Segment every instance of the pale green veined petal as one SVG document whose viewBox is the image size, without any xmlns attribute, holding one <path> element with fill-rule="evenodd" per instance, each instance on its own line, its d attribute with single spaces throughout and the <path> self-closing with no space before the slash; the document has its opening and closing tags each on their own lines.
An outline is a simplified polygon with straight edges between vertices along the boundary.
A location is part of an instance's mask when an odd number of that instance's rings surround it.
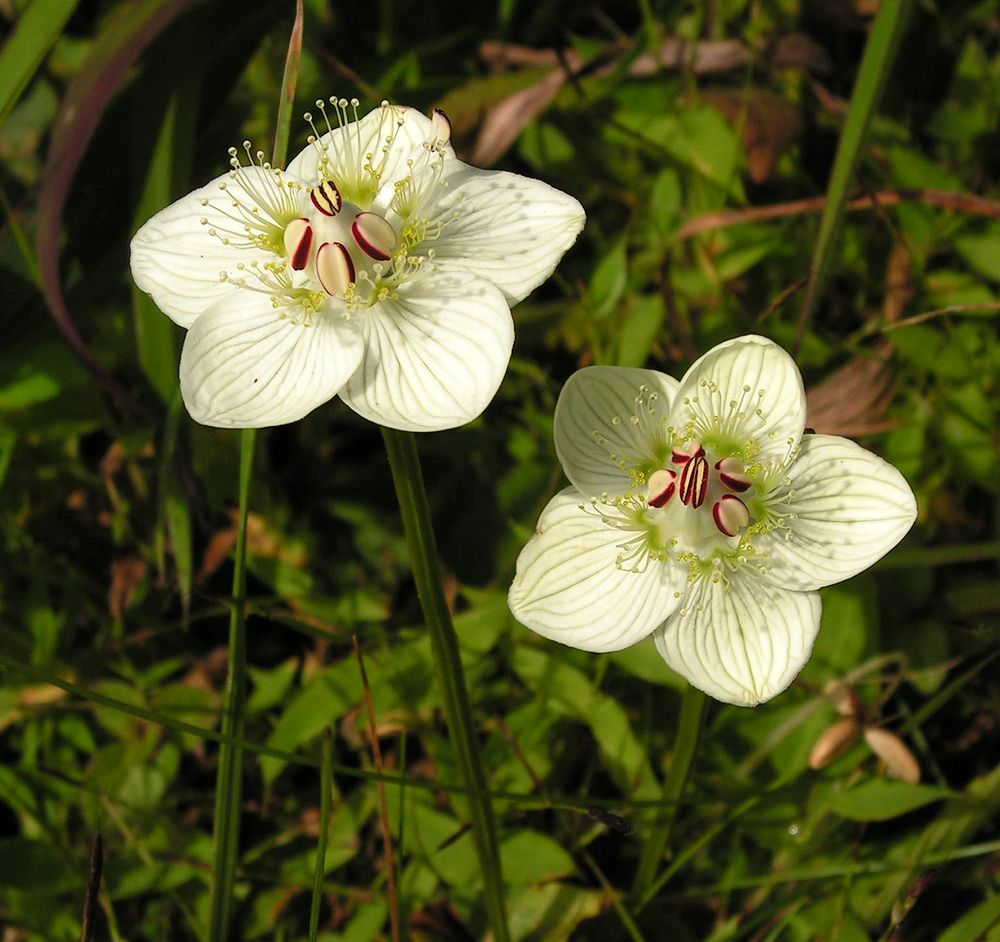
<svg viewBox="0 0 1000 942">
<path fill-rule="evenodd" d="M 846 438 L 823 435 L 805 435 L 798 456 L 786 472 L 788 484 L 782 483 L 768 498 L 768 506 L 785 521 L 781 527 L 753 539 L 756 555 L 765 565 L 765 577 L 776 584 L 791 589 L 812 590 L 850 578 L 875 563 L 902 539 L 915 521 L 917 510 L 914 496 L 904 477 L 893 466 Z"/>
<path fill-rule="evenodd" d="M 621 545 L 641 534 L 616 529 L 603 522 L 589 507 L 582 495 L 573 488 L 567 488 L 550 500 L 539 521 L 537 531 L 518 557 L 516 575 L 507 598 L 512 612 L 521 623 L 545 637 L 576 648 L 596 652 L 618 650 L 645 638 L 677 607 L 679 595 L 686 583 L 687 568 L 649 559 L 643 571 L 635 572 L 615 565 L 619 557 L 630 552 Z"/>
<path fill-rule="evenodd" d="M 157 306 L 176 323 L 186 328 L 214 302 L 234 291 L 234 285 L 221 280 L 221 273 L 239 278 L 238 265 L 277 260 L 274 253 L 245 243 L 245 233 L 238 209 L 232 205 L 235 200 L 249 207 L 257 204 L 244 184 L 258 185 L 270 192 L 274 176 L 258 167 L 243 167 L 236 179 L 227 173 L 178 200 L 155 215 L 138 230 L 131 242 L 131 271 L 137 286 L 152 297 Z"/>
<path fill-rule="evenodd" d="M 293 317 L 282 317 L 268 295 L 246 290 L 232 293 L 215 304 L 194 322 L 185 339 L 180 366 L 181 392 L 191 417 L 202 424 L 219 427 L 257 428 L 285 424 L 297 420 L 337 394 L 357 366 L 361 356 L 361 342 L 354 324 L 333 313 L 319 313 L 307 324 Z"/>
<path fill-rule="evenodd" d="M 659 466 L 670 457 L 665 424 L 678 384 L 672 377 L 655 371 L 628 367 L 592 366 L 572 374 L 562 389 L 555 411 L 554 424 L 555 447 L 566 475 L 576 488 L 589 497 L 598 497 L 605 493 L 619 496 L 635 487 L 629 472 L 638 467 Z"/>
<path fill-rule="evenodd" d="M 399 286 L 397 299 L 383 301 L 355 315 L 364 337 L 364 353 L 361 365 L 340 395 L 357 413 L 381 425 L 410 431 L 431 431 L 461 426 L 479 415 L 491 401 L 507 369 L 513 342 L 513 322 L 505 298 L 494 286 L 470 274 L 428 271 Z"/>
<path fill-rule="evenodd" d="M 806 412 L 805 394 L 800 374 L 792 358 L 781 348 L 765 337 L 748 335 L 718 345 L 695 362 L 682 379 L 675 400 L 672 422 L 682 433 L 690 424 L 696 440 L 719 439 L 723 447 L 754 442 L 759 446 L 759 459 L 765 463 L 785 463 L 803 434 Z"/>
<path fill-rule="evenodd" d="M 690 586 L 680 608 L 654 634 L 655 645 L 666 662 L 693 685 L 720 701 L 749 706 L 771 699 L 787 687 L 808 660 L 819 626 L 821 607 L 818 593 L 788 591 L 763 582 L 753 572 L 743 571 L 732 574 L 727 583 L 704 576 Z"/>
<path fill-rule="evenodd" d="M 452 160 L 446 167 L 447 186 L 433 208 L 431 221 L 444 224 L 440 236 L 431 243 L 441 268 L 470 271 L 490 281 L 503 291 L 511 305 L 521 300 L 552 273 L 562 256 L 575 241 L 585 222 L 584 210 L 576 199 L 540 181 L 504 171 L 485 171 Z"/>
</svg>

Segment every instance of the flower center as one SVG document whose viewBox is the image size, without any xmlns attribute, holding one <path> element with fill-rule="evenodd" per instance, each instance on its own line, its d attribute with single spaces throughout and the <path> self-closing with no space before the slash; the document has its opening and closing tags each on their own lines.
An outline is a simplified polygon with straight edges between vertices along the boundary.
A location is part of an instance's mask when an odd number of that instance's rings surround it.
<svg viewBox="0 0 1000 942">
<path fill-rule="evenodd" d="M 727 538 L 737 537 L 751 522 L 750 510 L 740 496 L 750 489 L 751 482 L 741 461 L 731 456 L 712 461 L 702 443 L 694 442 L 673 448 L 669 467 L 658 469 L 649 475 L 647 482 L 647 502 L 650 507 L 664 512 L 663 517 L 669 519 L 669 528 L 677 528 L 688 535 L 687 543 L 694 545 L 701 543 L 715 531 Z"/>
<path fill-rule="evenodd" d="M 327 178 L 309 192 L 310 206 L 308 214 L 291 220 L 284 229 L 283 240 L 286 260 L 293 270 L 304 272 L 319 283 L 325 293 L 332 297 L 343 297 L 351 285 L 356 285 L 360 279 L 373 280 L 381 273 L 380 265 L 391 260 L 400 243 L 395 228 L 382 216 L 345 201 L 335 181 Z"/>
</svg>

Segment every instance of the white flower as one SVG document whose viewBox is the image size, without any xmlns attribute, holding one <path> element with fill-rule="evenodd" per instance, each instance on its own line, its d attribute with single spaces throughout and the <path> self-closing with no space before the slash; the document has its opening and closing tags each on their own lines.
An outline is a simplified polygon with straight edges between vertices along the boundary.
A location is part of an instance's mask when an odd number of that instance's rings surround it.
<svg viewBox="0 0 1000 942">
<path fill-rule="evenodd" d="M 133 279 L 176 324 L 188 329 L 180 362 L 181 392 L 191 416 L 207 426 L 261 427 L 293 422 L 337 394 L 354 410 L 379 424 L 405 430 L 433 430 L 458 426 L 479 415 L 495 394 L 509 361 L 514 336 L 510 308 L 547 277 L 581 230 L 585 214 L 576 200 L 545 184 L 515 174 L 474 169 L 454 157 L 447 118 L 439 111 L 430 120 L 414 110 L 385 104 L 359 119 L 356 101 L 331 99 L 332 125 L 325 102 L 317 102 L 325 134 L 306 116 L 314 132 L 306 148 L 281 172 L 244 144 L 245 160 L 231 148 L 231 171 L 161 211 L 142 227 L 131 242 Z"/>
<path fill-rule="evenodd" d="M 571 485 L 548 502 L 534 536 L 520 554 L 508 601 L 517 620 L 545 637 L 588 651 L 616 651 L 653 634 L 657 649 L 668 664 L 698 688 L 723 701 L 749 706 L 774 697 L 792 681 L 809 657 L 821 618 L 818 589 L 851 577 L 877 561 L 905 535 L 916 517 L 915 497 L 897 469 L 843 437 L 804 433 L 805 398 L 800 374 L 790 356 L 765 337 L 747 336 L 719 345 L 695 362 L 681 381 L 651 370 L 595 366 L 578 371 L 565 385 L 555 412 L 555 447 Z"/>
</svg>

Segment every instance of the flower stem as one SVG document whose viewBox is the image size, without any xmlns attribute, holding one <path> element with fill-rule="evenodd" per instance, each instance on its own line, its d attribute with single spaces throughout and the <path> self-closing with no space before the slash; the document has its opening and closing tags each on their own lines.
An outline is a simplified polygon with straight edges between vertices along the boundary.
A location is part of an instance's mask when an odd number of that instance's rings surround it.
<svg viewBox="0 0 1000 942">
<path fill-rule="evenodd" d="M 323 895 L 323 882 L 326 870 L 326 856 L 331 809 L 332 775 L 332 747 L 333 739 L 332 732 L 328 727 L 322 740 L 321 767 L 320 827 L 311 903 L 308 941 L 316 942 L 319 928 L 320 908 Z"/>
<path fill-rule="evenodd" d="M 214 942 L 225 942 L 228 936 L 231 907 L 239 845 L 239 828 L 242 803 L 242 748 L 238 741 L 243 738 L 246 677 L 246 536 L 250 488 L 256 433 L 254 429 L 244 429 L 241 434 L 239 489 L 239 505 L 228 651 L 228 675 L 224 694 L 222 728 L 223 739 L 220 748 L 215 801 L 214 859 L 210 924 L 210 939 Z"/>
<path fill-rule="evenodd" d="M 495 820 L 480 756 L 456 635 L 442 587 L 428 503 L 413 433 L 382 428 L 400 508 L 417 591 L 431 638 L 432 652 L 443 695 L 444 713 L 468 797 L 473 836 L 483 875 L 485 903 L 495 942 L 507 942 L 510 938 L 506 918 L 502 874 Z"/>
<path fill-rule="evenodd" d="M 673 825 L 699 742 L 702 719 L 706 697 L 703 692 L 688 684 L 683 694 L 679 724 L 670 766 L 663 789 L 663 803 L 644 844 L 632 889 L 633 902 L 642 899 L 656 874 L 656 870 L 668 847 Z"/>
</svg>

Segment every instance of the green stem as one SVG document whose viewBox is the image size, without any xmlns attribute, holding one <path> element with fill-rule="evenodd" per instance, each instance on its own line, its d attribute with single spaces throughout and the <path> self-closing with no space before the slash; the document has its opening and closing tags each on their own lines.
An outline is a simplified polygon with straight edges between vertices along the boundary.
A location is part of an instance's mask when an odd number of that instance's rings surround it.
<svg viewBox="0 0 1000 942">
<path fill-rule="evenodd" d="M 831 173 L 826 202 L 815 245 L 794 343 L 794 351 L 799 349 L 816 301 L 828 272 L 834 241 L 849 194 L 849 190 L 871 122 L 890 73 L 909 6 L 909 0 L 885 0 L 880 5 L 865 47 Z"/>
<path fill-rule="evenodd" d="M 239 830 L 242 801 L 242 765 L 243 751 L 239 742 L 243 737 L 246 675 L 246 529 L 256 430 L 244 429 L 241 434 L 241 449 L 239 491 L 239 510 L 233 581 L 228 654 L 229 667 L 223 703 L 222 742 L 220 748 L 215 804 L 214 859 L 210 925 L 210 942 L 227 942 L 239 844 Z"/>
<path fill-rule="evenodd" d="M 331 730 L 327 729 L 324 735 L 322 746 L 321 771 L 320 830 L 315 868 L 309 927 L 308 942 L 316 942 L 319 925 L 320 909 L 323 893 L 323 885 L 331 808 L 332 776 L 332 745 L 333 739 Z"/>
<path fill-rule="evenodd" d="M 663 803 L 644 844 L 632 889 L 633 900 L 641 900 L 655 877 L 658 866 L 668 847 L 672 828 L 698 746 L 706 697 L 703 692 L 688 684 L 683 694 L 679 724 L 670 766 L 663 790 Z"/>
<path fill-rule="evenodd" d="M 441 583 L 431 519 L 414 434 L 384 428 L 383 433 L 404 525 L 414 579 L 431 638 L 432 652 L 443 695 L 444 713 L 467 792 L 474 840 L 483 876 L 485 903 L 495 942 L 508 942 L 510 937 L 506 919 L 502 874 L 495 821 L 482 765 L 456 636 Z"/>
</svg>

